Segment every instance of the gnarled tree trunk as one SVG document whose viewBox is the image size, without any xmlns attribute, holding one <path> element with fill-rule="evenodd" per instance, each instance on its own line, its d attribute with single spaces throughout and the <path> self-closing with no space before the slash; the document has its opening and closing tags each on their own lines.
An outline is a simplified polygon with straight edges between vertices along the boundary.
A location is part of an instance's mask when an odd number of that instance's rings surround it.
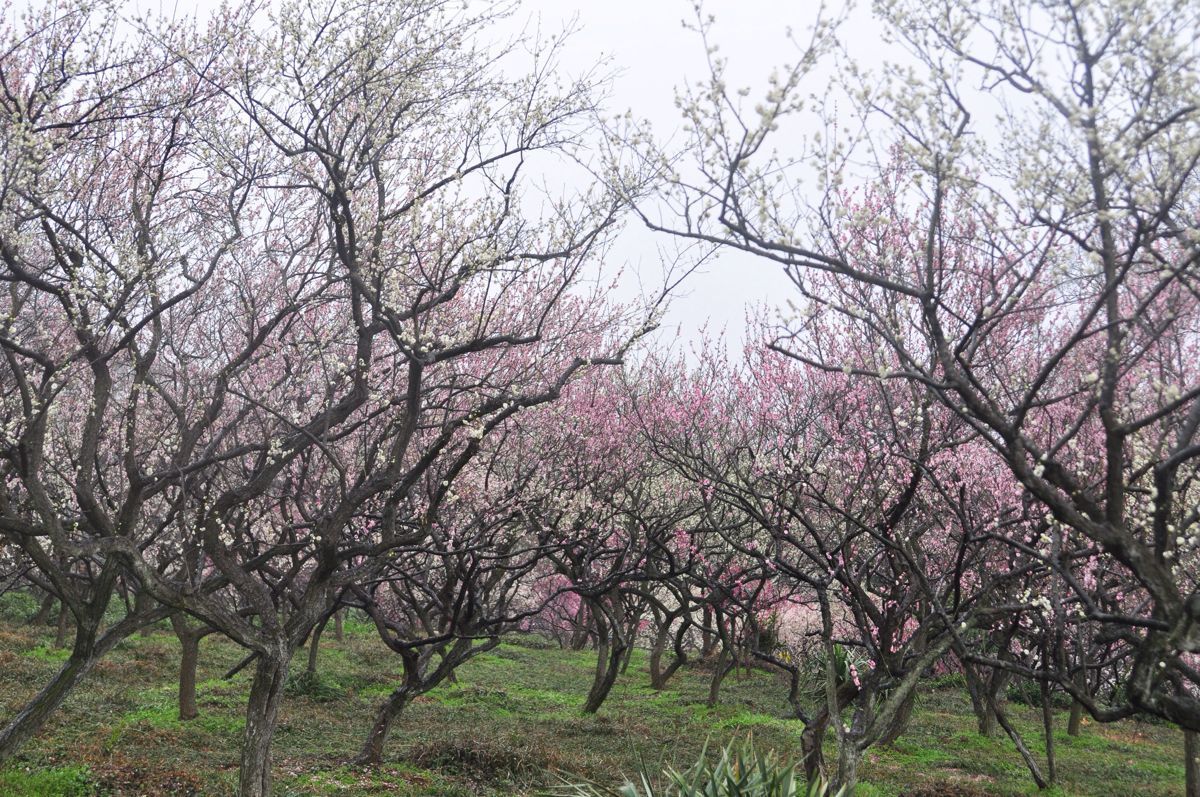
<svg viewBox="0 0 1200 797">
<path fill-rule="evenodd" d="M 271 761 L 271 747 L 290 662 L 290 654 L 281 651 L 258 657 L 248 701 L 239 780 L 239 797 L 267 797 L 271 792 L 272 784 Z"/>
</svg>

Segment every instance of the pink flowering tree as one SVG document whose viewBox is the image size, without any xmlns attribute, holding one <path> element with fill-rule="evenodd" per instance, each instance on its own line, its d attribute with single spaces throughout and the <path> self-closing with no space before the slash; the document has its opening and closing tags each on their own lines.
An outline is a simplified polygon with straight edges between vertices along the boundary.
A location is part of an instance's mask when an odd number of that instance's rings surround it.
<svg viewBox="0 0 1200 797">
<path fill-rule="evenodd" d="M 804 79 L 821 46 L 779 76 L 753 112 L 726 83 L 723 62 L 714 59 L 712 80 L 682 103 L 695 134 L 696 170 L 671 173 L 666 198 L 680 214 L 643 214 L 653 227 L 749 252 L 785 267 L 799 291 L 796 317 L 786 323 L 777 348 L 817 368 L 909 382 L 978 436 L 1018 482 L 1045 525 L 1024 554 L 1053 572 L 1033 601 L 1067 607 L 1094 629 L 1095 639 L 1119 640 L 1124 651 L 1121 690 L 1098 699 L 1068 668 L 978 656 L 979 663 L 1054 682 L 1100 721 L 1151 712 L 1193 731 L 1200 729 L 1197 672 L 1190 662 L 1200 646 L 1200 599 L 1194 575 L 1196 473 L 1200 454 L 1200 375 L 1196 371 L 1197 163 L 1200 86 L 1191 32 L 1198 21 L 1195 6 L 1174 2 L 1086 4 L 1060 0 L 1050 3 L 891 2 L 878 11 L 918 66 L 908 82 L 866 79 L 854 69 L 849 106 L 861 112 L 866 139 L 883 156 L 875 174 L 855 189 L 845 137 L 807 139 L 813 150 L 778 154 L 775 131 L 804 111 Z M 874 370 L 807 345 L 807 328 L 823 313 L 835 313 L 846 334 L 879 340 L 887 355 Z M 803 154 L 820 156 L 817 194 L 810 200 L 794 187 Z M 976 122 L 1002 110 L 994 131 Z"/>
</svg>

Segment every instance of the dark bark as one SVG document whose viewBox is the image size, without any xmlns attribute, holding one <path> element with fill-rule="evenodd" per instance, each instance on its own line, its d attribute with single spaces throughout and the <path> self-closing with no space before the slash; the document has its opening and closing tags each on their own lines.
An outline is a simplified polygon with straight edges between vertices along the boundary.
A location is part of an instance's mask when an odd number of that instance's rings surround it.
<svg viewBox="0 0 1200 797">
<path fill-rule="evenodd" d="M 98 639 L 99 618 L 103 615 L 104 606 L 100 605 L 77 627 L 71 655 L 56 675 L 0 732 L 0 763 L 4 762 L 19 750 L 23 744 L 35 735 L 73 689 L 92 669 L 99 660 L 119 642 L 134 632 L 144 624 L 162 619 L 168 612 L 164 609 L 158 609 L 145 616 L 138 615 L 128 616 L 109 629 Z"/>
<path fill-rule="evenodd" d="M 55 596 L 51 593 L 46 593 L 41 602 L 39 608 L 35 614 L 30 617 L 29 623 L 35 625 L 44 625 L 48 624 L 55 601 Z"/>
<path fill-rule="evenodd" d="M 62 703 L 74 687 L 91 671 L 98 659 L 88 651 L 77 646 L 57 674 L 8 724 L 0 733 L 0 762 L 6 761 L 26 742 L 38 732 L 48 718 Z"/>
<path fill-rule="evenodd" d="M 178 698 L 179 704 L 179 719 L 184 721 L 196 718 L 199 714 L 196 699 L 196 686 L 200 636 L 192 633 L 188 633 L 179 636 L 181 651 Z"/>
<path fill-rule="evenodd" d="M 57 628 L 54 643 L 54 647 L 59 649 L 65 647 L 71 613 L 67 603 L 61 603 L 57 624 Z"/>
<path fill-rule="evenodd" d="M 1185 797 L 1200 797 L 1200 732 L 1184 730 L 1185 781 Z"/>
<path fill-rule="evenodd" d="M 206 625 L 192 626 L 185 615 L 176 612 L 170 619 L 172 628 L 180 644 L 181 650 L 178 691 L 179 718 L 184 721 L 193 719 L 199 715 L 196 699 L 196 688 L 199 647 L 200 640 L 213 630 Z"/>
<path fill-rule="evenodd" d="M 888 724 L 888 727 L 883 730 L 877 743 L 883 745 L 891 745 L 904 734 L 910 725 L 916 701 L 917 691 L 914 689 L 905 696 L 897 711 Z"/>
<path fill-rule="evenodd" d="M 683 644 L 687 628 L 687 622 L 683 623 L 675 634 L 674 655 L 671 662 L 663 669 L 662 658 L 665 651 L 667 641 L 670 637 L 670 625 L 668 621 L 657 633 L 650 659 L 650 667 L 651 685 L 653 689 L 658 690 L 664 689 L 669 680 L 687 661 L 687 657 Z"/>
<path fill-rule="evenodd" d="M 280 652 L 272 656 L 259 655 L 248 701 L 239 780 L 239 797 L 269 797 L 272 788 L 271 749 L 290 661 L 290 655 Z"/>
<path fill-rule="evenodd" d="M 1041 694 L 1043 730 L 1045 742 L 1047 765 L 1047 780 L 1050 785 L 1055 784 L 1057 771 L 1053 731 L 1054 721 L 1050 690 L 1048 681 L 1044 680 L 1040 684 Z"/>
<path fill-rule="evenodd" d="M 402 686 L 392 692 L 377 712 L 371 729 L 355 762 L 361 764 L 375 766 L 382 763 L 384 746 L 395 720 L 399 717 L 414 695 L 408 686 Z"/>
<path fill-rule="evenodd" d="M 720 687 L 724 679 L 736 664 L 736 658 L 723 646 L 719 655 L 710 681 L 708 697 L 706 703 L 708 707 L 715 707 L 719 700 Z"/>
<path fill-rule="evenodd" d="M 807 723 L 801 735 L 802 765 L 807 781 L 811 783 L 820 775 L 824 768 L 823 745 L 831 717 L 828 706 L 823 704 L 811 722 Z M 837 699 L 839 710 L 844 708 L 858 695 L 858 688 L 852 683 L 842 683 L 837 692 Z"/>
<path fill-rule="evenodd" d="M 1048 788 L 1049 784 L 1041 772 L 1036 760 L 1026 745 L 1020 734 L 1008 721 L 1004 711 L 996 702 L 991 702 L 991 709 L 995 719 L 1013 742 L 1026 765 L 1039 790 Z"/>
<path fill-rule="evenodd" d="M 599 639 L 596 670 L 594 680 L 582 710 L 588 714 L 596 713 L 603 704 L 616 680 L 620 669 L 620 664 L 626 649 L 626 645 L 620 634 L 614 629 L 610 632 L 609 626 L 599 612 L 594 612 L 597 622 L 597 632 Z"/>
<path fill-rule="evenodd" d="M 340 609 L 334 613 L 334 632 L 335 640 L 339 642 L 344 641 L 344 609 Z"/>
<path fill-rule="evenodd" d="M 1076 700 L 1072 702 L 1068 723 L 1067 732 L 1069 736 L 1079 736 L 1081 732 L 1081 728 L 1084 709 L 1083 704 Z"/>
<path fill-rule="evenodd" d="M 319 655 L 319 647 L 322 634 L 328 620 L 328 618 L 318 623 L 310 634 L 307 661 L 305 673 L 309 676 L 316 676 L 318 667 Z"/>
</svg>

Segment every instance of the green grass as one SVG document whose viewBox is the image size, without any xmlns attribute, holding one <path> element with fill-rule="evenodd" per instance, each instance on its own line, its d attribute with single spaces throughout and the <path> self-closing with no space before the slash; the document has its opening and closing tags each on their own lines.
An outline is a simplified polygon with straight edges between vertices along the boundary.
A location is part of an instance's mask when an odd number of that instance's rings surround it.
<svg viewBox="0 0 1200 797">
<path fill-rule="evenodd" d="M 0 793 L 9 797 L 82 797 L 93 792 L 91 774 L 86 767 L 76 766 L 63 766 L 34 771 L 28 771 L 17 769 L 0 770 Z"/>
<path fill-rule="evenodd" d="M 594 653 L 562 651 L 535 640 L 517 639 L 463 666 L 456 680 L 414 700 L 395 725 L 384 766 L 375 771 L 348 764 L 367 730 L 375 707 L 398 681 L 400 662 L 363 627 L 350 621 L 343 643 L 328 630 L 323 640 L 319 680 L 291 683 L 273 749 L 278 795 L 379 795 L 463 797 L 470 795 L 532 795 L 561 775 L 613 782 L 644 764 L 688 767 L 704 748 L 753 733 L 756 745 L 788 757 L 798 757 L 800 724 L 789 717 L 784 680 L 758 669 L 728 676 L 718 706 L 707 708 L 708 670 L 685 667 L 662 692 L 649 689 L 645 653 L 638 651 L 598 716 L 579 712 L 595 666 Z M 177 717 L 174 680 L 179 647 L 167 627 L 121 643 L 8 768 L 0 770 L 0 795 L 231 794 L 235 783 L 248 672 L 224 682 L 219 676 L 244 655 L 232 642 L 209 636 L 202 644 L 197 720 L 182 722 Z M 916 790 L 954 783 L 957 795 L 1025 795 L 1038 793 L 1008 739 L 979 737 L 961 685 L 945 678 L 923 690 L 911 728 L 894 746 L 869 750 L 861 768 L 860 797 L 900 797 Z M 1110 726 L 1087 725 L 1081 737 L 1057 734 L 1060 788 L 1047 794 L 1094 797 L 1130 794 L 1183 797 L 1182 734 L 1166 726 L 1125 722 Z M 32 629 L 16 621 L 0 624 L 0 721 L 8 717 L 52 675 L 61 659 L 50 643 L 52 628 Z M 1037 755 L 1041 755 L 1040 712 L 1013 703 L 1011 717 Z"/>
</svg>

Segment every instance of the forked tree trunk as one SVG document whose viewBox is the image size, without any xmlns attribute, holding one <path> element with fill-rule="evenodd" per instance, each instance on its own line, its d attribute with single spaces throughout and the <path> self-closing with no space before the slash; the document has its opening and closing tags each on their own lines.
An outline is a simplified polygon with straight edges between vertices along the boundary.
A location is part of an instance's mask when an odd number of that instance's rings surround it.
<svg viewBox="0 0 1200 797">
<path fill-rule="evenodd" d="M 670 634 L 670 627 L 669 623 L 658 631 L 652 651 L 649 664 L 652 688 L 656 690 L 662 690 L 676 671 L 686 663 L 686 656 L 683 652 L 683 639 L 687 626 L 685 621 L 676 634 L 676 639 L 672 661 L 663 669 L 662 660 Z"/>
<path fill-rule="evenodd" d="M 259 655 L 247 705 L 246 725 L 243 743 L 239 781 L 239 797 L 266 797 L 271 794 L 272 781 L 271 764 L 271 747 L 290 662 L 290 655 L 284 656 L 277 654 L 273 656 Z"/>
<path fill-rule="evenodd" d="M 574 618 L 574 629 L 569 641 L 569 648 L 574 651 L 582 650 L 586 645 L 590 636 L 590 626 L 587 605 L 581 601 Z"/>
<path fill-rule="evenodd" d="M 599 612 L 592 612 L 596 622 L 596 630 L 599 641 L 595 677 L 583 708 L 583 713 L 592 714 L 597 712 L 607 697 L 616 681 L 627 645 L 616 628 L 610 629 L 606 618 Z"/>
</svg>

